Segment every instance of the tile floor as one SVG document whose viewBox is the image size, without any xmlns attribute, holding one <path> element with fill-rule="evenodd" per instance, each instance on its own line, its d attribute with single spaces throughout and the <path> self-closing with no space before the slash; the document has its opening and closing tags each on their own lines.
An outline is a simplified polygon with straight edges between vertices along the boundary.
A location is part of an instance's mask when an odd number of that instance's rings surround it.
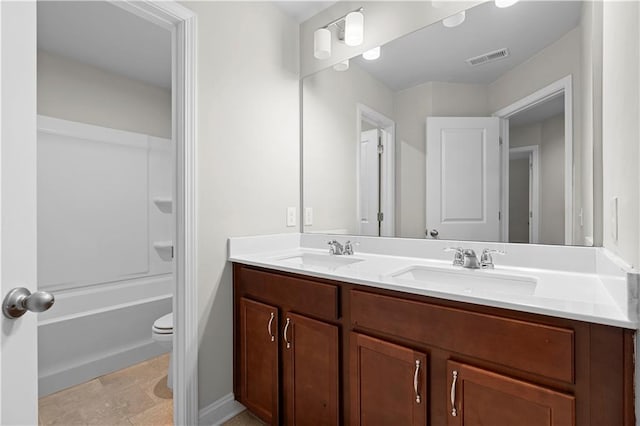
<svg viewBox="0 0 640 426">
<path fill-rule="evenodd" d="M 39 425 L 107 425 L 112 426 L 125 425 L 139 425 L 168 426 L 173 424 L 173 408 L 172 393 L 166 386 L 167 371 L 169 356 L 167 354 L 149 360 L 44 397 L 39 400 Z M 236 426 L 246 423 L 232 423 Z"/>
<path fill-rule="evenodd" d="M 224 423 L 223 426 L 261 426 L 266 424 L 260 420 L 248 411 L 244 411 L 231 419 Z"/>
</svg>

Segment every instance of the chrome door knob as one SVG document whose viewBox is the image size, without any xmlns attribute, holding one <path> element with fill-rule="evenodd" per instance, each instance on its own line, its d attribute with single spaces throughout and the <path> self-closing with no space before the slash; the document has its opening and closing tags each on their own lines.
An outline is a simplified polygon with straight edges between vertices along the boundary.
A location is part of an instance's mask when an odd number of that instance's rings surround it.
<svg viewBox="0 0 640 426">
<path fill-rule="evenodd" d="M 438 239 L 439 235 L 439 233 L 437 229 L 434 229 L 430 231 L 429 234 L 433 239 Z"/>
<path fill-rule="evenodd" d="M 43 291 L 38 291 L 32 294 L 28 289 L 21 287 L 13 289 L 8 293 L 3 302 L 3 312 L 6 317 L 12 319 L 18 318 L 25 314 L 27 311 L 36 312 L 42 312 L 47 310 L 55 303 L 55 298 L 53 294 Z"/>
</svg>

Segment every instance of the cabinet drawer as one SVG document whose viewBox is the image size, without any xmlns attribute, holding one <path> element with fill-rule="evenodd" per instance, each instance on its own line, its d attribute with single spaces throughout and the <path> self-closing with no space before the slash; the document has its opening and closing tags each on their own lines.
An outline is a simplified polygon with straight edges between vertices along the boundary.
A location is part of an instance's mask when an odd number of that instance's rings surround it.
<svg viewBox="0 0 640 426">
<path fill-rule="evenodd" d="M 570 383 L 574 382 L 574 330 L 566 329 L 484 314 L 374 294 L 352 289 L 350 296 L 352 325 L 382 332 L 478 358 L 536 374 Z"/>
<path fill-rule="evenodd" d="M 242 267 L 236 269 L 237 277 L 241 291 L 245 295 L 249 295 L 267 303 L 271 303 L 291 311 L 298 312 L 328 320 L 335 320 L 339 319 L 338 304 L 338 286 L 317 282 L 310 280 L 275 274 Z"/>
</svg>

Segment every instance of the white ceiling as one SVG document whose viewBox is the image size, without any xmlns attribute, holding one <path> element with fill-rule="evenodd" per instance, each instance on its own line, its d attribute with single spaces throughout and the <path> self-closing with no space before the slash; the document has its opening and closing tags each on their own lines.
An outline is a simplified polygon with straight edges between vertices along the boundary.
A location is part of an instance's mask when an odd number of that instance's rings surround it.
<svg viewBox="0 0 640 426">
<path fill-rule="evenodd" d="M 382 57 L 375 61 L 366 61 L 359 56 L 352 60 L 394 90 L 401 90 L 430 81 L 487 84 L 494 81 L 505 72 L 525 61 L 537 52 L 556 41 L 579 24 L 582 2 L 576 1 L 521 1 L 513 6 L 503 9 L 495 7 L 493 2 L 484 3 L 466 11 L 466 20 L 461 26 L 447 29 L 439 22 L 382 46 Z M 505 47 L 510 50 L 510 56 L 504 59 L 473 67 L 465 63 L 466 59 Z"/>
<path fill-rule="evenodd" d="M 118 74 L 165 88 L 171 88 L 171 45 L 170 32 L 118 7 L 103 1 L 37 1 L 38 35 L 38 48 L 48 51 Z"/>
<path fill-rule="evenodd" d="M 338 1 L 309 1 L 299 0 L 297 1 L 274 1 L 273 3 L 297 22 L 301 23 L 307 20 L 316 14 L 326 9 L 336 3 Z"/>
</svg>

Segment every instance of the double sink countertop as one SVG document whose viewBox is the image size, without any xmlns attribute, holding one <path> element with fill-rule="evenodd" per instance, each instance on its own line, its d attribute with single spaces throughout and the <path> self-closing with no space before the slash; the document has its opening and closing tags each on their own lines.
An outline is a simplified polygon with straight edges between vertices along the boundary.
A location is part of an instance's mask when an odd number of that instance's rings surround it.
<svg viewBox="0 0 640 426">
<path fill-rule="evenodd" d="M 605 249 L 601 248 L 529 245 L 498 243 L 463 242 L 316 234 L 282 234 L 276 235 L 229 238 L 229 261 L 269 269 L 450 300 L 565 318 L 632 329 L 638 328 L 638 293 L 640 274 Z M 493 255 L 495 269 L 467 269 L 452 265 L 453 253 L 445 252 L 447 247 L 461 247 L 475 250 L 479 258 L 483 248 L 505 251 L 504 255 Z M 330 255 L 327 243 L 334 239 L 344 243 L 349 240 L 354 244 L 354 255 Z"/>
</svg>

